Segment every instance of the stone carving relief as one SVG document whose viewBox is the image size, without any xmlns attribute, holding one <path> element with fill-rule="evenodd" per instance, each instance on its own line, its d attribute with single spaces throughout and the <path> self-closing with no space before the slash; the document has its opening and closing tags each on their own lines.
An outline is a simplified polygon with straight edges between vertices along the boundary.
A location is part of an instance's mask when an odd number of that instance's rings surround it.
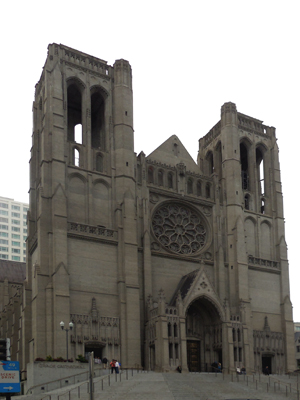
<svg viewBox="0 0 300 400">
<path fill-rule="evenodd" d="M 173 202 L 158 208 L 153 217 L 152 224 L 153 233 L 162 246 L 174 253 L 183 254 L 193 254 L 201 250 L 205 245 L 207 241 L 207 231 L 204 222 L 199 213 L 185 205 Z"/>
</svg>

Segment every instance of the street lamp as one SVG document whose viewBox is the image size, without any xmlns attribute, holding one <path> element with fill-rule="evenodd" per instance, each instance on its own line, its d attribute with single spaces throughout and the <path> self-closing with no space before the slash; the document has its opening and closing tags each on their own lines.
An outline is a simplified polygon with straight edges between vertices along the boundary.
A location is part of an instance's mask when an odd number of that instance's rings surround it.
<svg viewBox="0 0 300 400">
<path fill-rule="evenodd" d="M 67 363 L 68 361 L 68 334 L 69 330 L 72 330 L 74 325 L 72 322 L 69 322 L 69 328 L 64 328 L 65 325 L 63 321 L 61 321 L 60 324 L 61 329 L 65 331 L 66 331 L 66 341 L 67 357 Z"/>
</svg>

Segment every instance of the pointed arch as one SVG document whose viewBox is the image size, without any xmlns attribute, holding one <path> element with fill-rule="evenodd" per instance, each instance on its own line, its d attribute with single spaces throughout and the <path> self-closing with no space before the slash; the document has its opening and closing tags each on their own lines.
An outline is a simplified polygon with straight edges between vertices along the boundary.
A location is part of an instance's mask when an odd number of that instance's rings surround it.
<svg viewBox="0 0 300 400">
<path fill-rule="evenodd" d="M 110 204 L 109 200 L 110 196 L 110 185 L 104 180 L 100 179 L 96 179 L 93 183 L 92 189 L 93 207 L 93 225 L 101 225 L 107 227 L 110 223 Z"/>
<path fill-rule="evenodd" d="M 92 148 L 100 148 L 104 151 L 106 146 L 105 139 L 105 103 L 108 96 L 107 92 L 100 86 L 96 85 L 90 89 L 91 103 L 91 142 Z"/>
<path fill-rule="evenodd" d="M 256 256 L 257 250 L 256 252 L 257 245 L 256 240 L 257 236 L 256 231 L 256 221 L 253 217 L 249 217 L 245 219 L 245 235 L 246 247 L 248 255 Z"/>
<path fill-rule="evenodd" d="M 68 180 L 68 217 L 69 221 L 81 223 L 86 223 L 86 178 L 82 175 L 78 173 L 74 173 L 69 175 Z"/>
<path fill-rule="evenodd" d="M 67 140 L 74 142 L 75 140 L 75 126 L 80 125 L 82 128 L 82 101 L 83 93 L 85 89 L 85 85 L 81 80 L 76 77 L 70 77 L 67 81 Z"/>
</svg>

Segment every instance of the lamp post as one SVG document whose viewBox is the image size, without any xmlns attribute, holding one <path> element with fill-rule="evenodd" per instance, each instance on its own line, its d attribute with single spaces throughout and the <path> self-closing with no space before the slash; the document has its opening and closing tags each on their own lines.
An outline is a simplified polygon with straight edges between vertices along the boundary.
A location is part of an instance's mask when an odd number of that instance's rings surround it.
<svg viewBox="0 0 300 400">
<path fill-rule="evenodd" d="M 66 331 L 66 341 L 67 357 L 67 363 L 68 361 L 68 334 L 69 330 L 72 330 L 74 325 L 72 322 L 69 322 L 69 328 L 64 328 L 65 325 L 63 321 L 61 321 L 60 324 L 61 329 L 64 331 Z"/>
</svg>

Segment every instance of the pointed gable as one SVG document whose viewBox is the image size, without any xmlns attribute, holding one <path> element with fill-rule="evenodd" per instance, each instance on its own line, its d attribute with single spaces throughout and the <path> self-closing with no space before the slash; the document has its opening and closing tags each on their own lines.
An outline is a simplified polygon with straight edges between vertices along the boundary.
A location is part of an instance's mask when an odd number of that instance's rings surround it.
<svg viewBox="0 0 300 400">
<path fill-rule="evenodd" d="M 155 161 L 163 163 L 168 165 L 175 166 L 180 163 L 184 163 L 186 165 L 186 169 L 196 173 L 200 173 L 200 169 L 176 135 L 173 135 L 163 143 L 155 150 L 151 153 L 145 158 Z"/>
<path fill-rule="evenodd" d="M 216 306 L 222 320 L 225 320 L 225 311 L 217 294 L 206 273 L 204 268 L 201 268 L 190 273 L 182 277 L 179 283 L 169 304 L 171 306 L 176 306 L 176 300 L 179 294 L 182 299 L 184 309 L 186 309 L 193 301 L 202 296 L 203 296 Z"/>
</svg>

